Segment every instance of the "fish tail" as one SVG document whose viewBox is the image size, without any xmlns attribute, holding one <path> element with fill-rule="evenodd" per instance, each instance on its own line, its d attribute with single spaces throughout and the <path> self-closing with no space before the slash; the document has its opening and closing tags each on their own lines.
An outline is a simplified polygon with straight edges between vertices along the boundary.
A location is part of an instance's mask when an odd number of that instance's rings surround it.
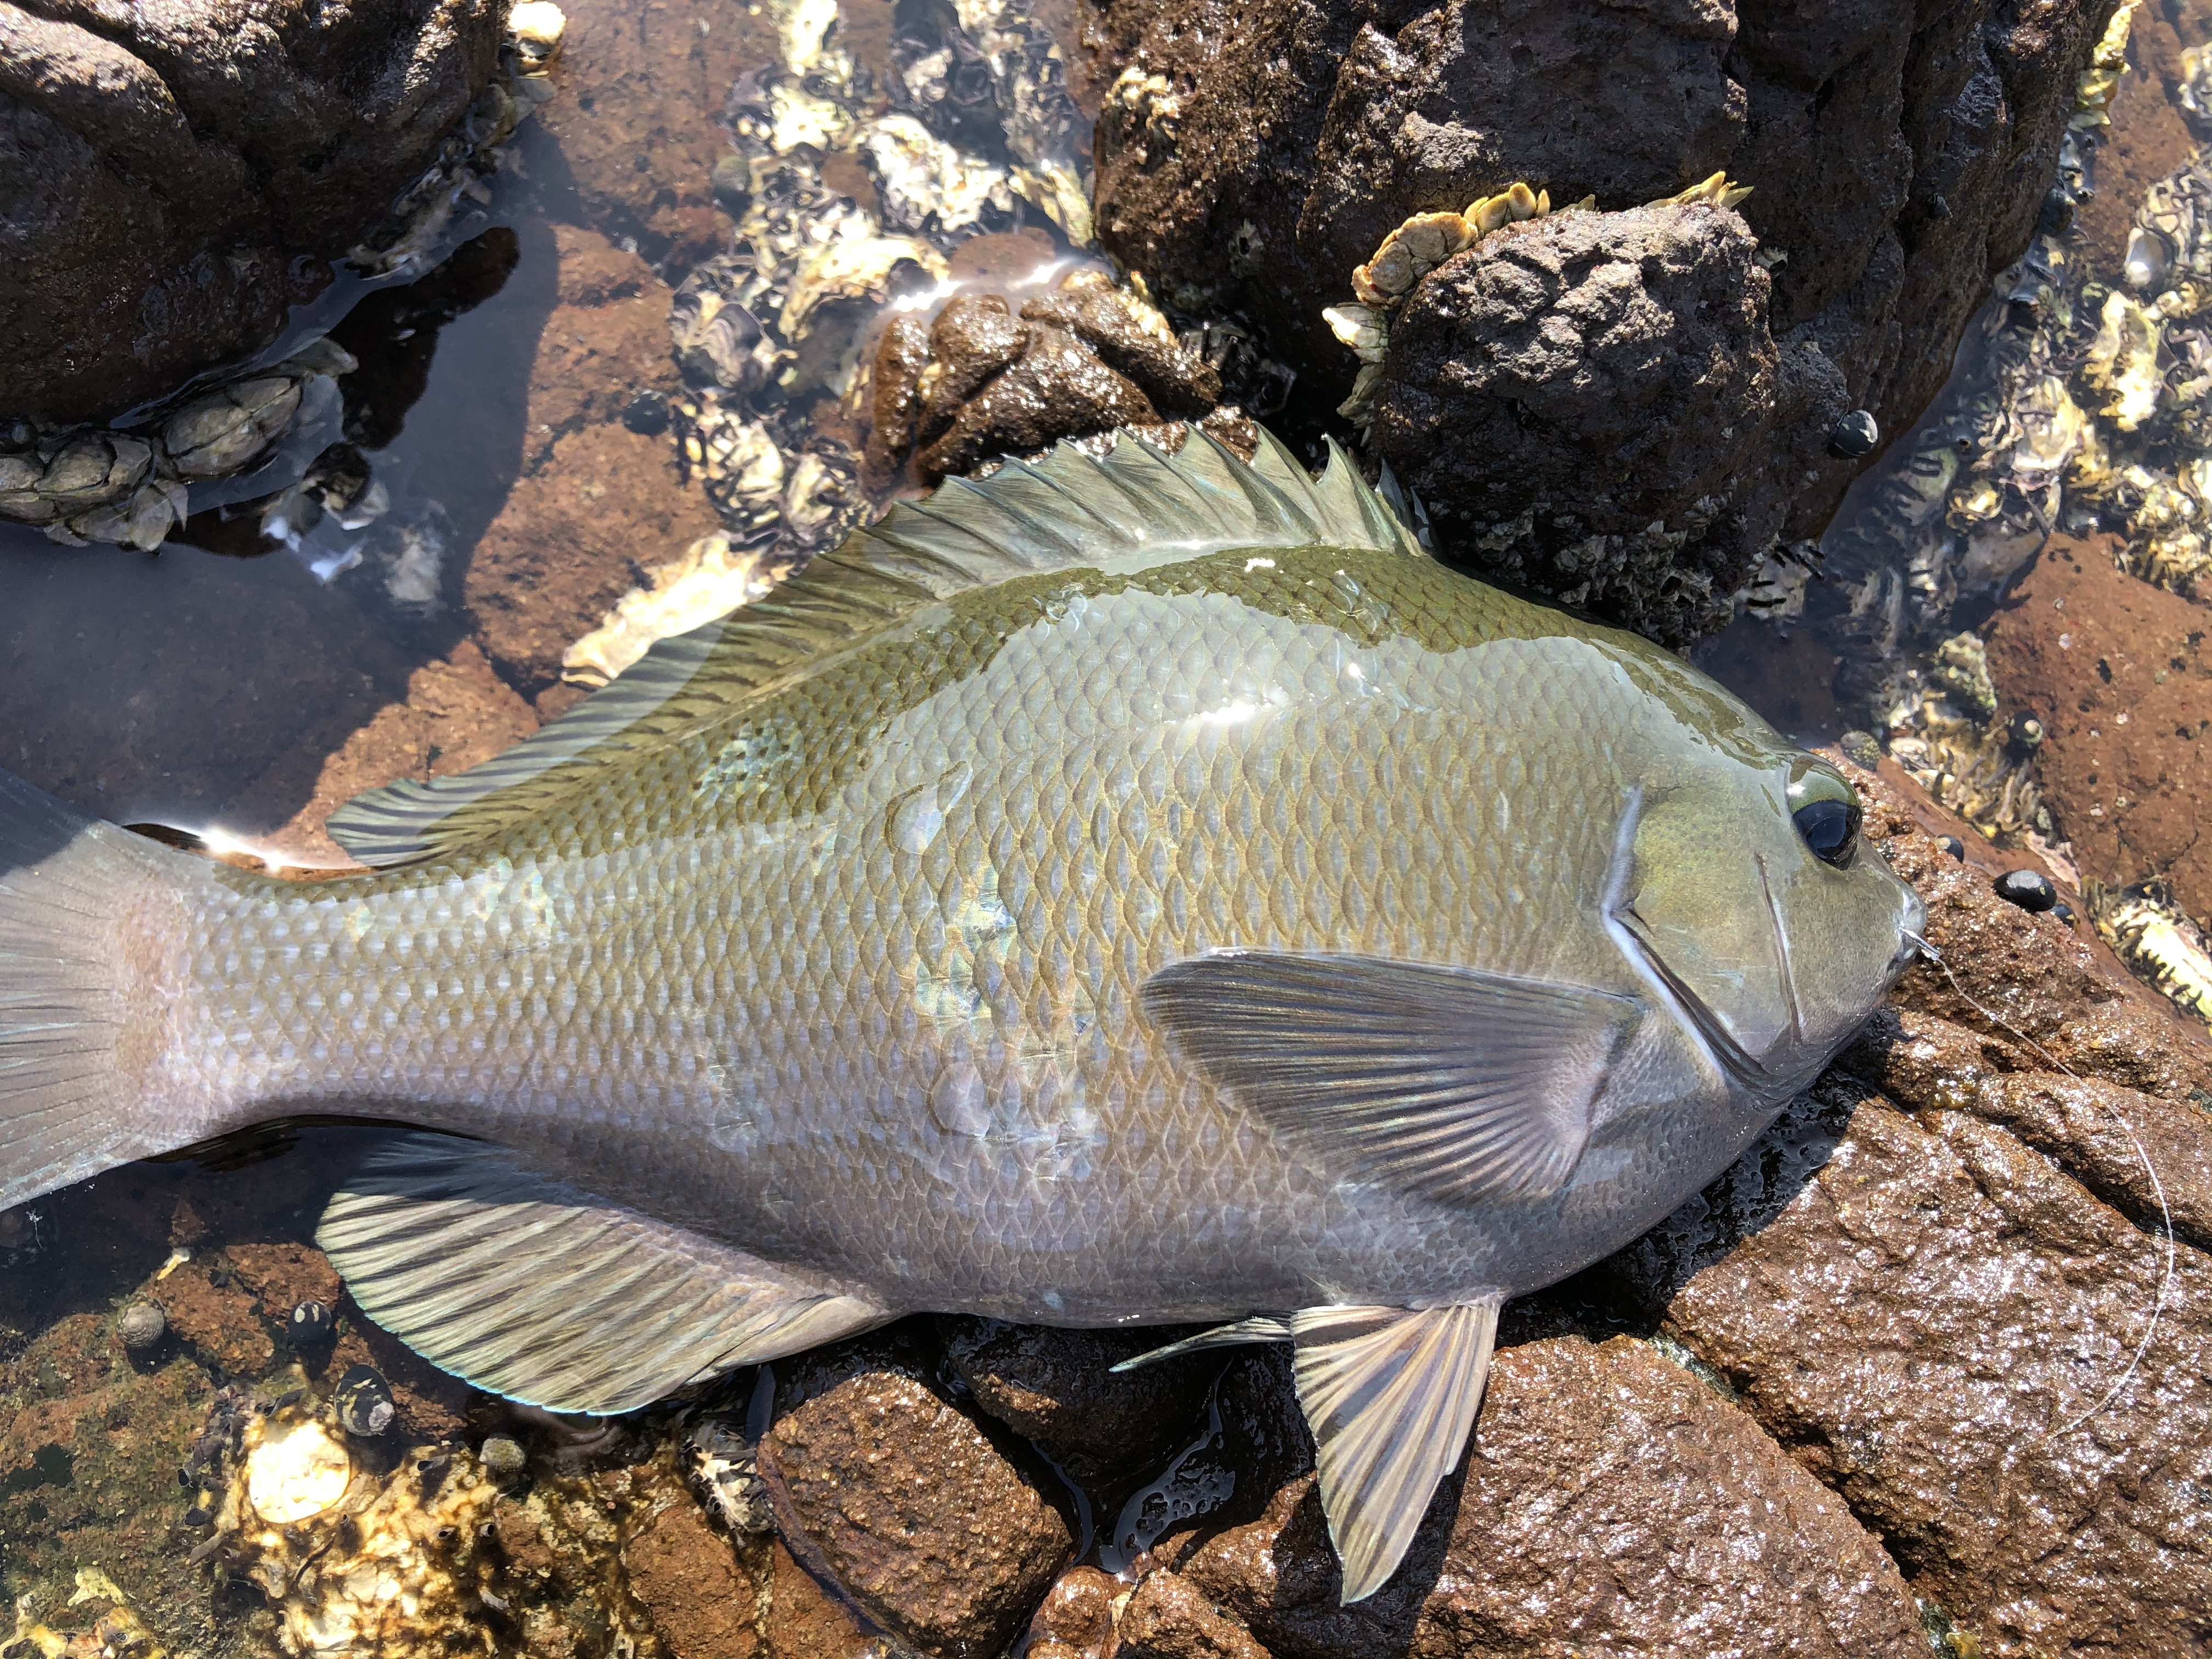
<svg viewBox="0 0 2212 1659">
<path fill-rule="evenodd" d="M 205 1115 L 183 1098 L 173 1062 L 173 997 L 193 890 L 207 883 L 207 863 L 88 817 L 0 771 L 0 1209 L 137 1158 L 201 1139 Z"/>
</svg>

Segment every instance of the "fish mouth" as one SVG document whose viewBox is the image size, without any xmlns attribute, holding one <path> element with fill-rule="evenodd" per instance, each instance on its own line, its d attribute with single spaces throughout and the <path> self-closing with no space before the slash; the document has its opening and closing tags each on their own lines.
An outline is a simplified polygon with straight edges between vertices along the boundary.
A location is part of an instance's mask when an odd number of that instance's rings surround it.
<svg viewBox="0 0 2212 1659">
<path fill-rule="evenodd" d="M 1934 956 L 1924 938 L 1927 914 L 1925 901 L 1909 885 L 1905 888 L 1905 901 L 1899 922 L 1899 941 L 1883 977 L 1883 988 L 1886 991 L 1922 955 Z"/>
</svg>

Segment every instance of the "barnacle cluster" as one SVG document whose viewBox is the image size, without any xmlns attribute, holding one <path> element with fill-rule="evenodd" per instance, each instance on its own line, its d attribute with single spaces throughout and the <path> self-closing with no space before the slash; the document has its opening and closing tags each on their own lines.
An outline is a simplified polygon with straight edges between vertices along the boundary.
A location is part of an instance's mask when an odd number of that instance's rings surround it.
<svg viewBox="0 0 2212 1659">
<path fill-rule="evenodd" d="M 1888 753 L 1939 802 L 2002 846 L 2031 846 L 2049 856 L 2054 847 L 2055 824 L 2033 777 L 2033 761 L 2043 733 L 2031 716 L 2000 720 L 1999 700 L 1979 637 L 1968 630 L 1949 637 L 1905 677 L 1881 724 Z"/>
<path fill-rule="evenodd" d="M 334 380 L 358 367 L 350 355 L 325 337 L 310 342 L 282 363 L 180 398 L 153 419 L 125 431 L 87 428 L 44 430 L 26 421 L 0 431 L 0 518 L 40 527 L 50 538 L 70 546 L 105 541 L 151 550 L 187 515 L 196 485 L 208 505 L 226 493 L 216 483 L 277 470 L 287 459 L 296 469 L 335 436 L 341 402 Z"/>
<path fill-rule="evenodd" d="M 2096 930 L 2120 958 L 2186 1013 L 2212 1027 L 2212 945 L 2198 925 L 2180 908 L 2165 881 L 2156 879 L 2117 890 L 2090 883 L 2084 893 Z"/>
<path fill-rule="evenodd" d="M 350 355 L 325 337 L 297 343 L 283 361 L 185 389 L 127 428 L 45 426 L 27 420 L 0 421 L 0 520 L 33 526 L 65 546 L 106 543 L 152 550 L 191 513 L 295 485 L 334 438 L 343 410 L 335 380 L 359 367 Z M 547 73 L 557 53 L 564 19 L 547 0 L 517 5 L 497 76 L 477 95 L 431 163 L 348 258 L 359 273 L 374 278 L 404 278 L 425 269 L 444 248 L 462 201 L 489 202 L 489 184 L 518 125 L 554 93 Z M 280 506 L 280 531 L 321 510 L 320 497 L 309 495 Z M 381 511 L 373 496 L 362 504 Z"/>
<path fill-rule="evenodd" d="M 1516 180 L 1501 192 L 1476 198 L 1462 211 L 1434 211 L 1413 215 L 1389 234 L 1369 260 L 1354 270 L 1350 279 L 1358 302 L 1327 307 L 1322 314 L 1340 342 L 1352 349 L 1360 364 L 1352 392 L 1337 411 L 1364 430 L 1370 417 L 1374 390 L 1380 381 L 1388 344 L 1390 318 L 1419 282 L 1453 257 L 1504 227 L 1552 213 L 1549 192 Z M 1732 208 L 1750 194 L 1748 187 L 1731 185 L 1721 172 L 1665 200 L 1675 203 L 1705 201 Z M 1595 210 L 1595 196 L 1570 204 L 1573 210 Z"/>
<path fill-rule="evenodd" d="M 732 251 L 695 267 L 671 307 L 671 334 L 689 390 L 672 404 L 672 428 L 684 471 L 701 482 L 738 548 L 774 541 L 774 564 L 787 569 L 841 538 L 868 512 L 854 449 L 811 417 L 817 402 L 851 397 L 862 379 L 866 346 L 887 304 L 942 293 L 950 276 L 947 255 L 970 237 L 1039 223 L 1076 247 L 1091 238 L 1087 185 L 1076 162 L 1079 116 L 1066 90 L 1060 52 L 1048 33 L 1011 4 L 966 0 L 895 40 L 887 85 L 856 64 L 842 42 L 835 0 L 785 0 L 775 13 L 782 64 L 739 80 L 726 107 L 736 153 L 716 168 L 716 201 L 735 219 Z M 860 174 L 867 179 L 867 204 L 830 182 Z"/>
</svg>

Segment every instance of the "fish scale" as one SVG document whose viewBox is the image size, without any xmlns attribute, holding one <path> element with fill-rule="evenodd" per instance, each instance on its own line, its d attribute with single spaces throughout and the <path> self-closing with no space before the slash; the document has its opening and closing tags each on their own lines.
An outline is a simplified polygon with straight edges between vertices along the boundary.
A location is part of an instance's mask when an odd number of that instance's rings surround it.
<svg viewBox="0 0 2212 1659">
<path fill-rule="evenodd" d="M 1850 786 L 1668 653 L 1461 577 L 1426 556 L 1340 458 L 1318 482 L 1270 444 L 1250 468 L 1200 441 L 1172 462 L 1133 443 L 1099 461 L 1069 450 L 898 511 L 761 603 L 655 650 L 606 691 L 476 773 L 364 797 L 331 823 L 379 872 L 294 885 L 140 844 L 0 782 L 0 1197 L 276 1116 L 346 1112 L 417 1127 L 368 1158 L 332 1200 L 318 1236 L 362 1308 L 431 1358 L 487 1387 L 562 1409 L 624 1410 L 695 1379 L 923 1309 L 1085 1325 L 1229 1319 L 1210 1340 L 1290 1340 L 1350 1600 L 1386 1578 L 1472 1422 L 1502 1299 L 1555 1280 L 1631 1239 L 1728 1164 L 1856 1026 L 1902 963 L 1915 901 L 1876 859 L 1813 846 L 1802 811 L 1844 811 Z M 109 887 L 150 945 L 44 951 L 62 892 Z M 116 1003 L 159 1014 L 127 1044 L 110 1031 Z"/>
</svg>

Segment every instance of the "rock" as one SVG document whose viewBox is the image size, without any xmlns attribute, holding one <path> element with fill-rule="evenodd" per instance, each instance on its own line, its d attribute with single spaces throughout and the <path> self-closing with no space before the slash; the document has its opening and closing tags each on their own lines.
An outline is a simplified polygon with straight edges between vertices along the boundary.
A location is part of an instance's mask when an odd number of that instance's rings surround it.
<svg viewBox="0 0 2212 1659">
<path fill-rule="evenodd" d="M 1990 276 L 2023 251 L 2051 179 L 2079 74 L 2112 8 L 2111 0 L 2061 0 L 2025 13 L 2003 0 L 1972 0 L 1931 22 L 1905 0 L 1862 0 L 1813 10 L 1784 0 L 1665 0 L 1629 7 L 1589 0 L 1373 6 L 1279 0 L 1241 8 L 1216 0 L 1109 0 L 1098 32 L 1118 77 L 1106 91 L 1097 134 L 1097 215 L 1103 245 L 1176 307 L 1215 313 L 1240 307 L 1265 327 L 1272 351 L 1300 370 L 1292 415 L 1319 422 L 1349 389 L 1357 364 L 1324 326 L 1321 309 L 1351 298 L 1351 276 L 1394 227 L 1417 212 L 1452 211 L 1521 179 L 1561 205 L 1592 194 L 1609 211 L 1670 196 L 1719 169 L 1755 190 L 1741 210 L 1771 269 L 1765 327 L 1781 358 L 1780 416 L 1736 452 L 1741 467 L 1790 496 L 1781 532 L 1790 539 L 1818 533 L 1862 463 L 1826 453 L 1826 433 L 1846 410 L 1867 410 L 1883 430 L 1904 431 L 1940 384 Z M 1509 460 L 1483 476 L 1465 459 L 1468 483 L 1515 487 Z M 1443 544 L 1480 562 L 1482 549 L 1460 545 L 1447 519 Z M 1442 501 L 1454 514 L 1486 501 Z"/>
<path fill-rule="evenodd" d="M 712 1531 L 698 1508 L 686 1495 L 671 1502 L 647 1518 L 623 1546 L 622 1557 L 631 1593 L 646 1607 L 658 1632 L 678 1659 L 753 1659 L 762 1647 L 753 1620 L 755 1595 L 751 1581 L 740 1569 L 728 1540 Z"/>
<path fill-rule="evenodd" d="M 1125 1586 L 1096 1566 L 1078 1565 L 1068 1568 L 1048 1590 L 1030 1622 L 1027 1638 L 1026 1659 L 1115 1659 L 1115 1602 L 1125 1594 Z"/>
<path fill-rule="evenodd" d="M 256 1297 L 226 1269 L 195 1261 L 179 1265 L 158 1287 L 168 1325 L 210 1368 L 228 1377 L 258 1378 L 275 1357 L 275 1346 L 262 1323 Z"/>
<path fill-rule="evenodd" d="M 896 319 L 879 337 L 874 358 L 866 470 L 879 483 L 896 479 L 911 447 L 921 445 L 915 470 L 926 483 L 970 471 L 995 456 L 1036 452 L 1063 438 L 1083 438 L 1133 427 L 1179 447 L 1186 417 L 1244 423 L 1240 412 L 1215 407 L 1222 393 L 1219 373 L 1178 343 L 1160 314 L 1093 270 L 1073 272 L 1054 289 L 1024 301 L 1018 319 L 1006 298 L 996 294 L 961 295 L 942 307 L 924 336 L 918 319 Z"/>
<path fill-rule="evenodd" d="M 424 781 L 465 770 L 501 752 L 538 728 L 536 714 L 495 672 L 481 650 L 464 639 L 447 659 L 426 665 L 407 676 L 404 700 L 387 704 L 323 760 L 309 799 L 273 839 L 273 845 L 302 865 L 345 866 L 354 861 L 325 835 L 322 825 L 332 811 L 357 795 L 404 777 Z"/>
<path fill-rule="evenodd" d="M 727 232 L 712 204 L 711 179 L 729 142 L 715 118 L 738 75 L 775 58 L 773 15 L 732 7 L 700 14 L 687 7 L 638 8 L 631 0 L 576 0 L 568 5 L 558 78 L 561 94 L 538 115 L 544 143 L 526 134 L 525 162 L 538 174 L 559 179 L 574 191 L 574 216 L 609 238 L 631 237 L 644 258 L 676 274 L 720 246 Z"/>
<path fill-rule="evenodd" d="M 546 321 L 532 372 L 524 471 L 543 466 L 558 438 L 584 426 L 622 418 L 640 393 L 657 394 L 663 401 L 663 427 L 666 397 L 682 387 L 668 351 L 666 320 L 670 291 L 642 258 L 588 231 L 559 224 L 553 228 L 559 258 L 559 303 Z"/>
<path fill-rule="evenodd" d="M 772 1544 L 767 1609 L 763 1621 L 769 1659 L 878 1659 L 884 1650 L 879 1633 L 844 1601 L 823 1588 L 796 1559 L 781 1540 Z"/>
<path fill-rule="evenodd" d="M 786 1540 L 899 1637 L 943 1659 L 978 1659 L 998 1653 L 1018 1632 L 1072 1552 L 1073 1539 L 1061 1515 L 974 1425 L 909 1375 L 863 1370 L 779 1415 L 761 1443 L 757 1460 Z"/>
<path fill-rule="evenodd" d="M 1991 1651 L 2187 1651 L 2212 1638 L 2205 1611 L 2212 1573 L 2203 1551 L 2154 1541 L 2190 1536 L 2212 1467 L 2212 1410 L 2196 1379 L 2212 1359 L 2212 1262 L 2185 1243 L 2157 1333 L 2116 1398 L 2159 1296 L 2160 1245 L 2001 1128 L 1937 1104 L 1908 1115 L 1862 1085 L 1832 1078 L 1796 1104 L 1752 1152 L 1698 1200 L 1614 1261 L 1615 1269 L 1662 1316 L 1662 1328 L 1729 1378 L 1753 1416 L 1883 1536 L 1913 1586 Z"/>
<path fill-rule="evenodd" d="M 988 1318 L 946 1319 L 945 1358 L 974 1393 L 977 1405 L 1026 1439 L 1033 1441 L 1073 1479 L 1091 1487 L 1118 1488 L 1132 1483 L 1188 1441 L 1222 1361 L 1219 1354 L 1200 1354 L 1114 1375 L 1111 1366 L 1186 1334 L 1175 1327 L 1109 1331 L 1020 1326 Z"/>
<path fill-rule="evenodd" d="M 1983 1033 L 1993 1030 L 1983 1009 L 1994 1009 L 2015 1030 L 2077 1073 L 2170 1099 L 2212 1098 L 2212 1047 L 2201 1029 L 2184 1022 L 2164 1000 L 2130 977 L 2085 929 L 2070 929 L 2054 915 L 2033 915 L 1996 897 L 1986 872 L 1954 858 L 1917 823 L 1915 787 L 1853 768 L 1849 771 L 1865 805 L 1864 837 L 1884 848 L 1893 867 L 1915 887 L 1929 908 L 1925 936 L 1942 953 L 1943 966 L 1921 961 L 1908 969 L 1891 994 L 1892 1004 Z"/>
<path fill-rule="evenodd" d="M 720 526 L 702 494 L 681 487 L 668 443 L 611 422 L 585 428 L 557 441 L 543 469 L 520 479 L 471 557 L 463 587 L 477 641 L 509 684 L 532 695 L 557 680 L 567 647 L 595 628 L 633 584 L 635 566 L 670 559 Z"/>
<path fill-rule="evenodd" d="M 1782 524 L 1790 481 L 1814 458 L 1826 424 L 1804 408 L 1784 408 L 1784 377 L 1767 325 L 1769 277 L 1753 258 L 1759 246 L 1734 211 L 1702 201 L 1607 213 L 1561 212 L 1493 233 L 1449 261 L 1414 289 L 1392 326 L 1369 441 L 1443 525 L 1446 544 L 1482 567 L 1675 646 L 1711 631 Z"/>
<path fill-rule="evenodd" d="M 2212 675 L 2212 609 L 2141 580 L 2115 568 L 2109 538 L 2057 536 L 2048 542 L 1987 625 L 1989 667 L 2006 706 L 2032 712 L 2045 728 L 2035 764 L 2038 785 L 2084 875 L 2116 887 L 2163 875 L 2184 908 L 2199 918 L 2212 913 L 2212 848 L 2200 833 L 2203 802 L 2212 799 L 2212 725 L 2206 702 Z"/>
<path fill-rule="evenodd" d="M 273 341 L 290 306 L 306 301 L 330 279 L 330 264 L 378 226 L 392 201 L 419 176 L 495 70 L 506 9 L 490 0 L 373 0 L 335 9 L 301 0 L 186 0 L 158 8 L 62 3 L 0 4 L 0 218 L 10 230 L 0 253 L 0 328 L 13 343 L 4 412 L 60 422 L 109 416 Z"/>
<path fill-rule="evenodd" d="M 1270 1659 L 1267 1651 L 1248 1631 L 1212 1607 L 1195 1587 L 1172 1572 L 1156 1571 L 1146 1576 L 1128 1600 L 1120 1621 L 1117 1659 Z"/>
<path fill-rule="evenodd" d="M 2054 1071 L 2029 1050 L 1984 1029 L 1978 1032 L 1913 1010 L 1883 1008 L 1839 1060 L 1840 1067 L 1897 1101 L 1939 1103 L 1998 1125 L 2060 1164 L 2100 1197 L 2149 1230 L 2162 1225 L 2161 1197 L 2179 1236 L 2202 1249 L 2212 1249 L 2212 1138 L 2202 1108 L 2183 1098 L 2166 1098 L 2094 1078 L 2075 1078 Z M 2151 1186 L 2145 1159 L 2158 1171 L 2159 1186 Z"/>
</svg>

